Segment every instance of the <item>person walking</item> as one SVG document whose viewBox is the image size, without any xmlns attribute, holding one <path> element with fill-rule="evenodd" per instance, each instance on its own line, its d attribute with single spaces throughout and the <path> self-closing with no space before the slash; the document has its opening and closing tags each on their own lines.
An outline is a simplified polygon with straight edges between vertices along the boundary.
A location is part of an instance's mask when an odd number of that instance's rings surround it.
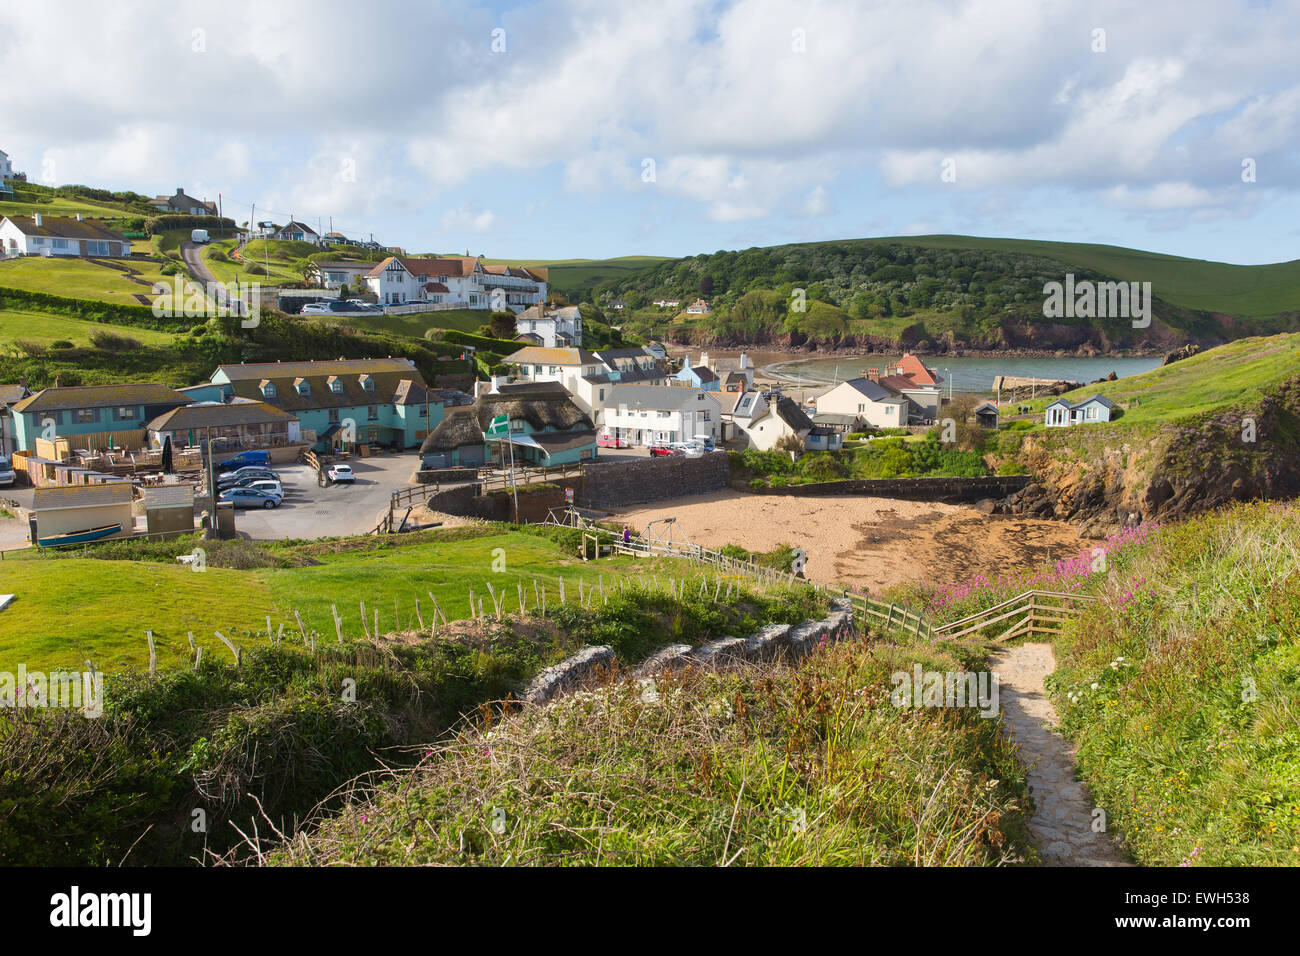
<svg viewBox="0 0 1300 956">
<path fill-rule="evenodd" d="M 631 533 L 629 527 L 625 524 L 622 530 L 622 540 L 625 545 L 630 544 L 631 538 Z"/>
</svg>

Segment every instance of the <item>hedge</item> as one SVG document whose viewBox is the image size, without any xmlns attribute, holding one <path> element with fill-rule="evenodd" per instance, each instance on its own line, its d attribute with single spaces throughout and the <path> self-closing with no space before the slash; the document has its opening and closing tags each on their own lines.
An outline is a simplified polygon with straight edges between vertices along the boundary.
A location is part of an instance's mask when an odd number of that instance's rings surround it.
<svg viewBox="0 0 1300 956">
<path fill-rule="evenodd" d="M 236 224 L 231 219 L 212 216 L 197 216 L 175 215 L 168 214 L 149 218 L 144 223 L 144 231 L 151 236 L 161 232 L 177 230 L 202 228 L 209 229 L 225 229 L 232 230 L 236 228 Z"/>
<path fill-rule="evenodd" d="M 479 349 L 490 350 L 504 355 L 508 355 L 524 347 L 527 343 L 513 340 L 509 340 L 483 336 L 452 329 L 445 330 L 444 341 L 473 346 Z"/>
<path fill-rule="evenodd" d="M 160 318 L 154 315 L 152 307 L 103 302 L 69 297 L 40 292 L 0 287 L 0 309 L 23 308 L 73 315 L 84 320 L 108 324 L 131 326 L 165 332 L 185 332 L 193 321 L 193 317 Z"/>
</svg>

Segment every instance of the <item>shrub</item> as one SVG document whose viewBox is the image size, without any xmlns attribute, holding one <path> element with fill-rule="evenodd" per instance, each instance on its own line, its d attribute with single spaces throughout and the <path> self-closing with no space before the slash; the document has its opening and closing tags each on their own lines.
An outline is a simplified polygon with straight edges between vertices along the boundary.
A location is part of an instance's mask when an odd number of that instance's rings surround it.
<svg viewBox="0 0 1300 956">
<path fill-rule="evenodd" d="M 91 344 L 96 348 L 106 351 L 132 351 L 140 349 L 143 345 L 140 341 L 131 337 L 104 330 L 92 333 L 90 337 Z"/>
<path fill-rule="evenodd" d="M 75 347 L 71 341 L 65 340 L 57 340 L 51 343 L 50 348 L 55 350 L 70 349 Z"/>
</svg>

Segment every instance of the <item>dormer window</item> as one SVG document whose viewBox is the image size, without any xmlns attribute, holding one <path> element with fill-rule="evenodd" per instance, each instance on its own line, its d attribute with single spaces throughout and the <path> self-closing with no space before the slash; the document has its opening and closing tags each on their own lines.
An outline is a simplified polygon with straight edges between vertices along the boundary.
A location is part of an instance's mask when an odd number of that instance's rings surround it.
<svg viewBox="0 0 1300 956">
<path fill-rule="evenodd" d="M 331 376 L 328 380 L 328 385 L 331 391 L 336 394 L 342 394 L 343 388 L 341 380 L 335 376 Z"/>
<path fill-rule="evenodd" d="M 277 393 L 275 383 L 268 381 L 263 381 L 261 384 L 261 390 L 264 397 L 269 399 L 276 397 Z"/>
<path fill-rule="evenodd" d="M 372 377 L 368 375 L 362 375 L 359 379 L 362 388 L 367 392 L 373 393 L 375 389 L 374 381 Z"/>
<path fill-rule="evenodd" d="M 311 388 L 309 383 L 305 381 L 297 383 L 297 391 L 300 396 L 309 396 L 311 393 Z"/>
</svg>

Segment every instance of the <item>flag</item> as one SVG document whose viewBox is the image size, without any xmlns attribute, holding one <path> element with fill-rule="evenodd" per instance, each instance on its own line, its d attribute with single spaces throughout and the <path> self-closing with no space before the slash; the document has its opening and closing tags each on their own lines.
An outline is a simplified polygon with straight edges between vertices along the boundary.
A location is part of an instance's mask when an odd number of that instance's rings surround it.
<svg viewBox="0 0 1300 956">
<path fill-rule="evenodd" d="M 489 426 L 488 434 L 492 436 L 500 436 L 509 434 L 509 420 L 507 415 L 500 415 L 493 418 Z"/>
</svg>

